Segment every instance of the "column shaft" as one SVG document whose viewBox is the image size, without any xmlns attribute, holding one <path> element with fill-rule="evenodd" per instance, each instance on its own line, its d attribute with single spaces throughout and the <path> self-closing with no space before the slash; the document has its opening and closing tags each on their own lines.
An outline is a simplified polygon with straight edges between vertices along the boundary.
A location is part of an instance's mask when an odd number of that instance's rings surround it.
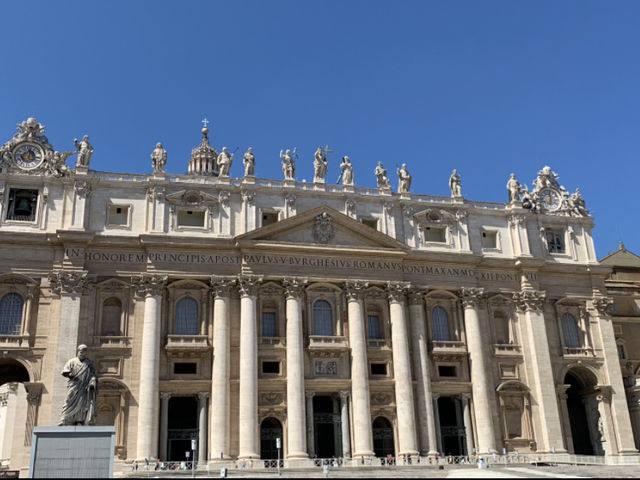
<svg viewBox="0 0 640 480">
<path fill-rule="evenodd" d="M 467 455 L 472 455 L 474 446 L 473 435 L 473 429 L 471 420 L 470 407 L 469 403 L 470 401 L 470 394 L 462 394 L 461 396 L 463 412 L 463 422 L 465 430 L 465 435 L 467 451 Z"/>
<path fill-rule="evenodd" d="M 345 458 L 351 458 L 351 447 L 349 427 L 349 412 L 348 405 L 349 391 L 344 391 L 340 392 L 341 410 L 341 424 L 342 446 L 342 456 Z"/>
<path fill-rule="evenodd" d="M 307 426 L 307 444 L 308 454 L 312 459 L 315 455 L 315 439 L 314 422 L 314 418 L 313 399 L 316 393 L 312 391 L 306 391 L 306 418 Z"/>
<path fill-rule="evenodd" d="M 419 453 L 417 448 L 413 390 L 407 333 L 404 298 L 404 294 L 399 288 L 391 286 L 389 290 L 389 301 L 392 336 L 392 354 L 394 369 L 395 388 L 398 426 L 398 455 L 415 455 Z"/>
<path fill-rule="evenodd" d="M 434 414 L 436 433 L 436 437 L 437 451 L 442 454 L 444 453 L 443 451 L 441 439 L 441 431 L 439 417 L 438 398 L 439 400 L 440 394 L 435 392 L 433 395 L 433 404 Z"/>
<path fill-rule="evenodd" d="M 167 392 L 163 392 L 160 394 L 161 402 L 161 412 L 160 435 L 160 442 L 159 451 L 160 449 L 159 459 L 164 461 L 168 460 L 167 450 L 168 446 L 168 414 L 169 402 L 171 394 Z"/>
<path fill-rule="evenodd" d="M 198 463 L 203 464 L 207 461 L 207 400 L 209 396 L 209 393 L 199 393 L 198 398 Z"/>
</svg>

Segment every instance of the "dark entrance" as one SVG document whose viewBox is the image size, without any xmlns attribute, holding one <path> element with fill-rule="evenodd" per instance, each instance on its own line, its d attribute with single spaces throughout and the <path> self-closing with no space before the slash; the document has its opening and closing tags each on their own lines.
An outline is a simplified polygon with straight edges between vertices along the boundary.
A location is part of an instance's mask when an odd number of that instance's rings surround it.
<svg viewBox="0 0 640 480">
<path fill-rule="evenodd" d="M 29 374 L 25 367 L 17 361 L 10 359 L 3 359 L 0 364 L 0 385 L 11 382 L 18 382 L 20 383 L 29 382 Z"/>
<path fill-rule="evenodd" d="M 593 435 L 597 430 L 598 418 L 589 418 L 585 403 L 597 402 L 594 398 L 587 398 L 594 392 L 592 387 L 596 384 L 596 380 L 589 381 L 584 379 L 583 375 L 575 374 L 568 372 L 565 377 L 564 383 L 571 386 L 566 390 L 567 398 L 567 408 L 569 416 L 569 420 L 573 442 L 574 454 L 595 455 L 604 454 L 599 450 L 594 449 L 594 440 Z M 597 415 L 597 408 L 593 408 L 593 412 Z M 596 441 L 601 442 L 600 437 Z"/>
<path fill-rule="evenodd" d="M 337 408 L 337 403 L 332 396 L 315 396 L 313 400 L 315 443 L 315 450 L 317 458 L 326 458 L 339 457 L 341 452 L 340 437 L 340 414 L 336 412 Z"/>
<path fill-rule="evenodd" d="M 281 423 L 276 418 L 267 418 L 261 423 L 260 432 L 261 449 L 260 458 L 263 459 L 278 459 L 278 452 L 276 439 L 280 438 L 282 443 L 282 435 L 283 431 Z"/>
<path fill-rule="evenodd" d="M 196 397 L 173 397 L 169 399 L 168 414 L 168 461 L 187 461 L 186 452 L 191 452 L 190 455 L 194 455 L 191 451 L 191 439 L 196 439 L 198 436 L 198 426 L 197 417 L 198 413 Z"/>
<path fill-rule="evenodd" d="M 386 418 L 382 417 L 377 417 L 374 421 L 372 427 L 374 451 L 376 457 L 386 457 L 390 455 L 394 456 L 394 439 L 392 426 Z"/>
<path fill-rule="evenodd" d="M 459 402 L 455 399 L 451 397 L 440 397 L 438 400 L 438 406 L 441 435 L 441 443 L 444 455 L 466 455 L 465 429 L 462 422 L 462 416 Z"/>
</svg>

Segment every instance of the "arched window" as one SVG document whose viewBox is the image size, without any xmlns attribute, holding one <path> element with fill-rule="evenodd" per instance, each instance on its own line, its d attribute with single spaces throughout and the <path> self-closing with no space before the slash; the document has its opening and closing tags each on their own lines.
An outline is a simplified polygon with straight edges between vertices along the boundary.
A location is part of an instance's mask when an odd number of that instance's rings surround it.
<svg viewBox="0 0 640 480">
<path fill-rule="evenodd" d="M 176 306 L 175 323 L 175 334 L 182 335 L 197 335 L 199 330 L 198 311 L 198 304 L 193 298 L 186 297 L 177 302 Z"/>
<path fill-rule="evenodd" d="M 121 326 L 122 304 L 118 298 L 113 297 L 105 300 L 103 304 L 102 315 L 102 336 L 117 336 L 121 335 Z"/>
<path fill-rule="evenodd" d="M 433 340 L 438 341 L 450 341 L 450 333 L 449 329 L 448 316 L 446 310 L 439 306 L 437 306 L 432 309 L 432 318 L 433 336 Z"/>
<path fill-rule="evenodd" d="M 314 303 L 313 310 L 313 335 L 324 336 L 332 336 L 333 334 L 332 309 L 331 304 L 324 300 L 319 300 Z"/>
<path fill-rule="evenodd" d="M 23 298 L 19 294 L 13 293 L 9 293 L 0 300 L 0 335 L 21 335 L 22 317 L 24 302 Z"/>
<path fill-rule="evenodd" d="M 564 336 L 565 344 L 566 348 L 580 348 L 581 344 L 578 326 L 575 317 L 569 313 L 565 313 L 562 317 L 562 327 Z"/>
</svg>

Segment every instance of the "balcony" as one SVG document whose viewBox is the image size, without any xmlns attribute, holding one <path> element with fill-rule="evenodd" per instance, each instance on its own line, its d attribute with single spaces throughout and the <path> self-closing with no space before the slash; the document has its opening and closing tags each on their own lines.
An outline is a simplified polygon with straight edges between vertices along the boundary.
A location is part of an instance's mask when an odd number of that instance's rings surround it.
<svg viewBox="0 0 640 480">
<path fill-rule="evenodd" d="M 263 336 L 259 342 L 262 347 L 284 348 L 286 343 L 285 341 L 285 337 L 267 337 Z"/>
<path fill-rule="evenodd" d="M 322 353 L 322 355 L 331 356 L 338 356 L 343 352 L 348 351 L 348 345 L 344 336 L 324 336 L 310 335 L 308 348 L 312 353 Z"/>
<path fill-rule="evenodd" d="M 459 358 L 466 356 L 467 352 L 465 343 L 460 341 L 438 341 L 434 340 L 432 343 L 432 352 L 435 357 L 452 359 Z"/>
<path fill-rule="evenodd" d="M 522 354 L 521 346 L 514 344 L 494 344 L 494 356 L 521 356 Z"/>
<path fill-rule="evenodd" d="M 108 348 L 112 349 L 123 348 L 130 348 L 130 337 L 126 336 L 95 336 L 94 339 L 94 344 L 102 348 Z"/>
<path fill-rule="evenodd" d="M 166 350 L 168 355 L 175 358 L 194 358 L 206 355 L 210 350 L 210 348 L 207 335 L 179 335 L 169 334 L 167 338 Z"/>
<path fill-rule="evenodd" d="M 390 346 L 390 341 L 387 339 L 371 339 L 371 338 L 367 340 L 367 344 L 369 348 L 389 348 Z"/>
<path fill-rule="evenodd" d="M 2 335 L 0 338 L 0 348 L 7 350 L 27 349 L 30 347 L 29 342 L 29 336 L 25 335 Z"/>
<path fill-rule="evenodd" d="M 589 347 L 563 347 L 563 355 L 566 357 L 594 357 L 595 355 L 593 348 Z"/>
</svg>

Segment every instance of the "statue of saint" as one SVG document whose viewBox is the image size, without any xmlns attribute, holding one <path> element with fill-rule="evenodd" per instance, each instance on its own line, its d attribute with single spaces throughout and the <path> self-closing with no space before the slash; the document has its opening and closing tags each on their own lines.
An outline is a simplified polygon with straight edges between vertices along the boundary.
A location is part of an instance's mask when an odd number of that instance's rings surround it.
<svg viewBox="0 0 640 480">
<path fill-rule="evenodd" d="M 450 176 L 449 183 L 449 187 L 451 191 L 451 196 L 455 198 L 456 197 L 461 197 L 461 179 L 457 172 L 455 168 Z"/>
<path fill-rule="evenodd" d="M 283 155 L 282 149 L 280 152 L 280 156 L 282 160 L 282 170 L 284 174 L 285 180 L 294 180 L 295 176 L 295 163 L 291 154 L 291 150 L 287 149 Z"/>
<path fill-rule="evenodd" d="M 255 158 L 252 147 L 249 147 L 247 151 L 243 157 L 243 164 L 245 169 L 244 174 L 245 177 L 254 176 L 255 168 Z"/>
<path fill-rule="evenodd" d="M 398 188 L 398 193 L 408 193 L 410 189 L 412 178 L 408 171 L 407 172 L 407 167 L 405 163 L 403 163 L 400 169 L 397 169 L 397 174 L 399 179 Z"/>
<path fill-rule="evenodd" d="M 80 166 L 81 167 L 89 167 L 90 160 L 94 149 L 90 143 L 88 135 L 85 135 L 80 143 L 78 139 L 74 139 L 74 145 L 78 151 L 77 156 L 76 168 Z"/>
<path fill-rule="evenodd" d="M 374 171 L 374 173 L 377 179 L 377 187 L 380 189 L 389 189 L 390 185 L 389 180 L 387 176 L 387 170 L 383 166 L 382 162 L 380 160 Z"/>
<path fill-rule="evenodd" d="M 158 142 L 155 148 L 151 154 L 152 164 L 154 174 L 155 173 L 164 173 L 164 168 L 166 164 L 167 158 L 167 152 L 163 147 L 162 143 Z"/>
<path fill-rule="evenodd" d="M 328 162 L 325 154 L 323 154 L 322 150 L 319 146 L 314 154 L 314 183 L 325 183 L 325 177 L 327 173 L 328 169 Z"/>
<path fill-rule="evenodd" d="M 520 200 L 520 196 L 522 192 L 522 188 L 520 183 L 516 178 L 514 173 L 510 173 L 510 178 L 507 183 L 506 187 L 509 193 L 509 202 L 512 203 L 518 202 Z"/>
<path fill-rule="evenodd" d="M 219 171 L 219 177 L 229 177 L 230 167 L 231 169 L 232 160 L 234 155 L 227 152 L 227 147 L 223 147 L 221 152 L 217 158 L 217 164 Z"/>
<path fill-rule="evenodd" d="M 572 212 L 577 216 L 589 216 L 589 212 L 586 208 L 586 205 L 579 188 L 576 188 L 576 192 L 570 195 L 568 202 Z"/>
<path fill-rule="evenodd" d="M 49 166 L 49 170 L 52 175 L 56 177 L 61 177 L 68 174 L 69 170 L 66 164 L 66 160 L 69 156 L 78 153 L 75 151 L 61 153 L 57 151 L 50 151 L 46 153 Z"/>
<path fill-rule="evenodd" d="M 97 412 L 97 390 L 98 386 L 96 373 L 94 368 L 93 361 L 86 357 L 87 345 L 78 345 L 77 357 L 70 359 L 65 365 L 61 373 L 64 376 L 68 378 L 67 387 L 67 396 L 62 411 L 59 425 L 69 426 L 70 425 L 93 425 Z"/>
<path fill-rule="evenodd" d="M 343 156 L 342 162 L 340 166 L 341 172 L 342 185 L 354 185 L 354 180 L 353 167 L 348 156 Z"/>
</svg>

